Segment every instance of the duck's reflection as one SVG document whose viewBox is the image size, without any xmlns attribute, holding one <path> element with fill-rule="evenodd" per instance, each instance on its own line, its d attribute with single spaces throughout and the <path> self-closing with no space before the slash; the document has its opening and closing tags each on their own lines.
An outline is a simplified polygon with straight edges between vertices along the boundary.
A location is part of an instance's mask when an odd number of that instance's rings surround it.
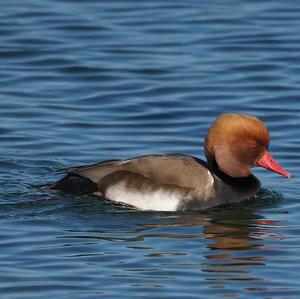
<svg viewBox="0 0 300 299">
<path fill-rule="evenodd" d="M 216 282 L 209 287 L 214 288 L 218 286 L 224 288 L 226 281 L 264 281 L 267 279 L 259 275 L 258 267 L 266 266 L 267 262 L 265 257 L 264 250 L 267 246 L 266 240 L 272 239 L 285 238 L 276 232 L 276 227 L 281 224 L 278 221 L 265 219 L 250 209 L 228 209 L 210 212 L 204 215 L 185 215 L 177 219 L 177 224 L 185 226 L 196 226 L 203 227 L 203 238 L 208 242 L 204 256 L 206 261 L 201 264 L 201 271 L 207 274 L 206 281 Z"/>
<path fill-rule="evenodd" d="M 228 207 L 206 212 L 158 213 L 121 210 L 111 213 L 102 213 L 100 219 L 95 207 L 91 208 L 89 216 L 85 211 L 85 229 L 66 231 L 65 241 L 72 239 L 67 245 L 72 246 L 89 240 L 87 250 L 92 246 L 94 251 L 101 251 L 99 259 L 101 263 L 103 255 L 111 261 L 110 267 L 117 267 L 119 277 L 135 280 L 140 280 L 138 284 L 134 282 L 134 287 L 143 287 L 156 284 L 159 279 L 162 288 L 172 284 L 174 279 L 187 281 L 194 286 L 201 286 L 210 290 L 215 289 L 222 289 L 224 296 L 239 296 L 243 291 L 252 292 L 274 289 L 268 276 L 269 258 L 274 245 L 274 241 L 285 237 L 279 233 L 281 224 L 278 220 L 268 219 L 265 215 L 273 215 L 262 211 L 261 207 L 254 204 L 247 207 L 244 203 L 242 207 Z M 89 259 L 90 255 L 81 252 L 79 257 Z M 120 263 L 115 264 L 114 260 L 125 259 Z M 78 242 L 74 242 L 74 238 L 78 238 Z M 244 280 L 244 286 L 240 282 Z"/>
<path fill-rule="evenodd" d="M 212 242 L 207 247 L 209 250 L 206 256 L 207 262 L 202 264 L 202 271 L 213 274 L 206 279 L 210 280 L 220 281 L 229 280 L 260 280 L 261 278 L 255 276 L 255 271 L 251 271 L 253 267 L 264 266 L 265 262 L 263 255 L 259 254 L 259 250 L 263 245 L 263 241 L 255 234 L 256 229 L 255 220 L 250 217 L 243 217 L 242 219 L 230 220 L 225 218 L 221 220 L 216 219 L 212 221 L 204 227 L 204 236 Z"/>
</svg>

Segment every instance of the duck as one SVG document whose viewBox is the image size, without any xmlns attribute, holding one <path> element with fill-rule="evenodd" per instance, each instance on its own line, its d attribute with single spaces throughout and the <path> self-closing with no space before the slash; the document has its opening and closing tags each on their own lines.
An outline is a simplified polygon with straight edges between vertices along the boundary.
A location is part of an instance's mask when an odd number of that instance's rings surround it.
<svg viewBox="0 0 300 299">
<path fill-rule="evenodd" d="M 269 131 L 263 122 L 257 117 L 245 114 L 225 113 L 217 117 L 208 130 L 204 142 L 204 150 L 206 161 L 190 155 L 177 153 L 171 154 L 151 154 L 139 156 L 123 160 L 106 160 L 96 164 L 83 166 L 72 169 L 67 175 L 56 182 L 51 189 L 72 194 L 81 195 L 85 194 L 92 195 L 140 210 L 147 211 L 170 211 L 203 210 L 249 200 L 255 198 L 261 189 L 260 181 L 251 172 L 252 167 L 262 167 L 290 179 L 290 173 L 282 168 L 269 153 L 270 135 Z"/>
</svg>

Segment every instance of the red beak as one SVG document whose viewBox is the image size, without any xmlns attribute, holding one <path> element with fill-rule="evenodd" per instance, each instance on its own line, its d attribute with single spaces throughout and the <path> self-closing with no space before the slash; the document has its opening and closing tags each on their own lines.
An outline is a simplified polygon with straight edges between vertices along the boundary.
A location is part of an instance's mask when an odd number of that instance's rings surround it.
<svg viewBox="0 0 300 299">
<path fill-rule="evenodd" d="M 266 151 L 262 158 L 259 160 L 257 164 L 262 167 L 275 172 L 284 176 L 290 179 L 291 176 L 289 172 L 285 170 L 276 162 L 268 151 Z"/>
</svg>

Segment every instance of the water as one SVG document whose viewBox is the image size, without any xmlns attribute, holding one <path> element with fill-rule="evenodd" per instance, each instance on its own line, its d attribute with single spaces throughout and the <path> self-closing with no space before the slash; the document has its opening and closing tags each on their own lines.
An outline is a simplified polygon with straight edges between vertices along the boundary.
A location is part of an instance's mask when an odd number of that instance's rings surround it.
<svg viewBox="0 0 300 299">
<path fill-rule="evenodd" d="M 0 209 L 0 295 L 4 298 L 151 298 L 299 298 L 300 290 L 299 257 L 300 237 L 299 171 L 300 89 L 300 1 L 136 1 L 2 0 L 0 14 L 0 144 L 1 186 Z M 262 169 L 254 170 L 264 187 L 260 201 L 204 212 L 167 213 L 134 211 L 90 197 L 75 197 L 47 192 L 40 188 L 62 177 L 61 168 L 95 162 L 105 159 L 123 158 L 150 153 L 180 152 L 203 157 L 202 145 L 206 129 L 218 114 L 231 111 L 256 115 L 265 121 L 272 134 L 271 152 L 281 165 L 292 173 L 292 181 Z"/>
</svg>

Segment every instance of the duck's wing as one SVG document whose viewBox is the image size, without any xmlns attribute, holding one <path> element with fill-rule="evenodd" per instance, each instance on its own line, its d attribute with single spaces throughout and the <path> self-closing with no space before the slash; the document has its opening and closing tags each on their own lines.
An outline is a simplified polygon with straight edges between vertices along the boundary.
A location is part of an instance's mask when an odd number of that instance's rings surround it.
<svg viewBox="0 0 300 299">
<path fill-rule="evenodd" d="M 189 155 L 177 154 L 158 154 L 154 155 L 149 155 L 141 156 L 126 160 L 112 161 L 104 162 L 92 167 L 81 168 L 73 172 L 98 184 L 102 178 L 116 171 L 125 171 L 138 174 L 161 184 L 167 184 L 184 187 L 201 189 L 213 184 L 214 179 L 205 162 Z"/>
<path fill-rule="evenodd" d="M 66 192 L 80 194 L 89 194 L 101 189 L 101 180 L 106 176 L 106 183 L 108 180 L 112 184 L 116 180 L 116 176 L 110 175 L 117 172 L 123 171 L 123 177 L 126 181 L 125 171 L 132 181 L 133 176 L 131 174 L 139 175 L 141 180 L 143 178 L 150 180 L 158 186 L 165 185 L 167 188 L 170 184 L 173 188 L 180 187 L 201 190 L 210 188 L 213 184 L 214 178 L 203 161 L 191 156 L 180 154 L 157 154 L 155 155 L 149 155 L 141 156 L 126 160 L 116 160 L 104 161 L 97 164 L 79 167 L 57 182 L 52 188 Z"/>
<path fill-rule="evenodd" d="M 60 171 L 69 172 L 66 176 L 62 178 L 50 187 L 53 190 L 60 190 L 64 192 L 78 195 L 89 194 L 96 192 L 98 188 L 97 185 L 97 173 L 101 177 L 105 176 L 109 171 L 107 173 L 107 169 L 113 169 L 116 162 L 121 160 L 107 160 L 96 164 L 88 165 L 83 165 L 75 167 L 70 167 L 58 170 Z"/>
</svg>

